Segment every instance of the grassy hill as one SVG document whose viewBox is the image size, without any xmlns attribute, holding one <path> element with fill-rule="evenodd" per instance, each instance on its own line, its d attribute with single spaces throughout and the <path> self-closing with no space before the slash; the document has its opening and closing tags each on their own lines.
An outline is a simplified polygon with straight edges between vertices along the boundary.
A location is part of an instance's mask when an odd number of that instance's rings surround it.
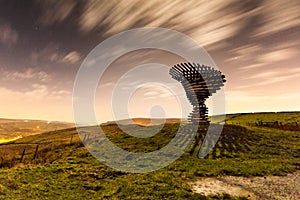
<svg viewBox="0 0 300 200">
<path fill-rule="evenodd" d="M 38 134 L 49 131 L 63 129 L 74 127 L 73 123 L 60 122 L 52 121 L 54 122 L 40 120 L 10 119 L 6 119 L 0 118 L 0 143 L 6 142 L 12 140 L 24 137 L 31 135 Z"/>
<path fill-rule="evenodd" d="M 102 199 L 106 198 L 113 199 L 237 199 L 247 199 L 240 197 L 233 197 L 225 194 L 217 196 L 205 196 L 193 192 L 189 183 L 197 180 L 202 177 L 215 177 L 223 175 L 230 175 L 247 177 L 251 176 L 284 175 L 300 169 L 300 162 L 299 158 L 300 152 L 300 132 L 284 130 L 273 128 L 248 125 L 248 121 L 253 122 L 259 118 L 266 121 L 281 120 L 285 123 L 299 120 L 299 113 L 282 114 L 265 114 L 239 114 L 227 116 L 227 121 L 220 138 L 214 149 L 203 159 L 198 159 L 195 155 L 191 155 L 189 150 L 179 159 L 167 167 L 151 173 L 135 174 L 123 173 L 106 166 L 96 159 L 86 150 L 78 136 L 77 131 L 73 128 L 47 132 L 22 138 L 9 143 L 0 145 L 1 153 L 0 158 L 2 169 L 0 169 L 0 199 Z M 178 130 L 179 124 L 166 124 L 155 136 L 148 138 L 135 138 L 125 133 L 115 124 L 101 125 L 104 131 L 113 143 L 124 149 L 134 152 L 149 152 L 163 147 L 172 139 Z M 130 125 L 125 125 L 127 131 L 136 131 L 156 129 L 157 126 L 140 127 L 138 130 Z M 25 148 L 25 153 L 22 162 L 19 161 Z M 37 157 L 35 155 L 37 145 L 39 145 Z M 270 115 L 270 118 L 264 118 L 265 115 Z M 93 130 L 97 127 L 89 127 Z M 201 133 L 203 141 L 204 133 Z M 86 139 L 94 139 L 87 136 Z"/>
<path fill-rule="evenodd" d="M 247 125 L 247 123 L 254 123 L 260 121 L 260 120 L 264 122 L 274 122 L 276 121 L 281 122 L 285 124 L 289 123 L 293 123 L 298 122 L 296 123 L 300 124 L 300 112 L 263 112 L 259 113 L 244 113 L 230 114 L 226 115 L 227 122 L 232 123 L 239 123 L 242 125 Z"/>
<path fill-rule="evenodd" d="M 115 121 L 109 121 L 105 123 L 101 124 L 104 125 L 111 125 L 115 124 L 124 125 L 134 124 L 142 126 L 151 126 L 163 124 L 167 123 L 170 124 L 174 124 L 184 122 L 186 121 L 186 119 L 174 118 L 169 118 L 165 119 L 159 118 L 135 118 L 131 119 L 126 119 Z"/>
</svg>

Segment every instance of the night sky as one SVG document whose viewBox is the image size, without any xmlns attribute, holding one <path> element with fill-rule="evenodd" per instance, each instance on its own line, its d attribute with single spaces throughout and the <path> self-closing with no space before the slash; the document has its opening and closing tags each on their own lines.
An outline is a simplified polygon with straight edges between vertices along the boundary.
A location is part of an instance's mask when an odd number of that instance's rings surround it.
<svg viewBox="0 0 300 200">
<path fill-rule="evenodd" d="M 17 118 L 73 121 L 72 106 L 72 91 L 76 74 L 83 60 L 94 47 L 107 38 L 119 32 L 134 28 L 147 27 L 161 27 L 176 30 L 186 34 L 194 39 L 206 49 L 218 67 L 226 76 L 227 81 L 225 89 L 226 99 L 226 113 L 269 111 L 283 111 L 300 110 L 300 55 L 300 1 L 293 0 L 289 1 L 275 0 L 256 1 L 251 0 L 247 1 L 222 0 L 210 1 L 157 0 L 147 1 L 102 1 L 88 0 L 84 1 L 68 0 L 61 1 L 57 0 L 23 0 L 0 0 L 0 118 Z M 110 97 L 109 93 L 124 70 L 141 63 L 154 62 L 161 63 L 171 66 L 181 60 L 170 53 L 150 50 L 132 53 L 117 60 L 107 73 L 101 84 L 102 91 L 96 98 L 99 104 L 99 121 L 103 122 L 112 119 L 110 108 Z M 129 105 L 131 116 L 138 117 L 147 117 L 149 113 L 148 106 L 160 104 L 166 106 L 166 117 L 178 117 L 175 100 L 160 88 L 149 86 L 136 95 L 134 106 Z"/>
</svg>

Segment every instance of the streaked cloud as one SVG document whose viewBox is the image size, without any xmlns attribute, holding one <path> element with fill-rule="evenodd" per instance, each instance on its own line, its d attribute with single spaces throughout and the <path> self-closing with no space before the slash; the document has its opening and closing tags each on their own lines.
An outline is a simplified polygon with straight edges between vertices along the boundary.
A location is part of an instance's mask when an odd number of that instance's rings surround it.
<svg viewBox="0 0 300 200">
<path fill-rule="evenodd" d="M 42 14 L 38 20 L 39 23 L 44 25 L 48 25 L 61 22 L 65 20 L 71 13 L 72 11 L 75 7 L 78 2 L 79 1 L 67 0 L 60 1 L 58 0 L 36 0 L 35 2 L 41 7 L 42 13 Z"/>
<path fill-rule="evenodd" d="M 1 6 L 0 10 L 16 11 L 12 14 L 8 12 L 0 12 L 0 18 L 7 21 L 0 21 L 0 109 L 4 117 L 29 117 L 61 120 L 65 119 L 72 120 L 72 102 L 71 93 L 77 68 L 80 62 L 88 52 L 104 39 L 116 33 L 137 27 L 161 27 L 174 29 L 190 36 L 207 49 L 228 80 L 226 84 L 228 112 L 257 111 L 299 109 L 299 95 L 297 95 L 300 80 L 299 61 L 300 46 L 299 33 L 300 24 L 299 19 L 299 1 L 264 0 L 258 1 L 247 0 L 243 1 L 230 0 L 226 1 L 218 0 L 211 1 L 199 0 L 184 1 L 180 0 L 156 0 L 146 1 L 130 0 L 108 1 L 90 0 L 83 1 L 61 0 L 35 0 L 31 6 L 20 7 L 16 1 Z M 151 75 L 155 78 L 153 82 L 167 79 L 162 83 L 176 93 L 176 97 L 186 100 L 183 111 L 188 115 L 190 106 L 183 89 L 181 85 L 170 86 L 168 70 L 160 71 L 147 66 L 147 69 L 128 75 L 128 79 L 120 83 L 120 103 L 124 98 L 124 94 L 129 91 L 137 90 L 132 102 L 132 115 L 146 116 L 152 105 L 163 104 L 167 109 L 168 116 L 179 116 L 178 112 L 173 112 L 174 108 L 179 108 L 171 92 L 154 85 L 139 87 Z M 150 53 L 145 51 L 125 55 L 113 63 L 100 85 L 99 100 L 105 108 L 98 111 L 101 115 L 110 116 L 112 93 L 118 90 L 118 80 L 129 70 L 135 66 L 148 63 L 163 63 L 170 66 L 183 60 L 160 52 Z M 118 53 L 125 49 L 120 48 L 113 53 Z"/>
<path fill-rule="evenodd" d="M 145 100 L 156 99 L 161 99 L 168 98 L 168 99 L 176 97 L 177 96 L 173 93 L 172 92 L 170 87 L 166 85 L 165 86 L 161 85 L 151 84 L 144 84 L 136 87 L 143 91 L 143 95 Z"/>
<path fill-rule="evenodd" d="M 267 63 L 273 62 L 277 62 L 290 59 L 291 58 L 297 55 L 299 55 L 299 50 L 292 48 L 285 48 L 287 49 L 283 49 L 271 51 L 259 56 L 259 61 Z"/>
<path fill-rule="evenodd" d="M 249 77 L 247 77 L 247 79 L 252 78 L 252 79 L 255 78 L 267 78 L 274 75 L 279 74 L 279 72 L 273 71 L 269 71 L 267 72 L 261 72 L 257 74 L 253 75 Z"/>
<path fill-rule="evenodd" d="M 100 84 L 99 88 L 103 88 L 110 87 L 114 85 L 114 82 L 106 82 L 102 84 Z"/>
<path fill-rule="evenodd" d="M 281 82 L 287 81 L 291 79 L 298 78 L 300 77 L 300 73 L 296 74 L 290 74 L 280 75 L 274 76 L 260 82 L 255 83 L 257 84 L 251 85 L 253 86 L 257 86 L 268 85 Z"/>
<path fill-rule="evenodd" d="M 150 96 L 159 95 L 158 91 L 148 91 L 150 92 L 146 92 L 145 91 L 144 96 Z"/>
<path fill-rule="evenodd" d="M 243 64 L 251 62 L 253 64 L 247 64 L 249 65 L 239 67 L 240 70 L 257 70 L 264 67 L 268 68 L 272 65 L 276 65 L 280 62 L 287 61 L 291 59 L 297 58 L 300 53 L 300 52 L 297 48 L 293 47 L 288 47 L 287 48 L 288 44 L 285 45 L 286 48 L 282 48 L 282 46 L 274 47 L 263 47 L 256 45 L 248 45 L 234 49 L 234 50 L 231 51 L 235 54 L 230 58 L 226 60 L 227 62 L 238 61 Z M 273 69 L 276 73 L 276 69 L 273 68 Z"/>
<path fill-rule="evenodd" d="M 266 1 L 262 1 L 261 10 L 262 11 L 258 13 L 261 18 L 261 24 L 262 24 L 255 32 L 255 36 L 265 36 L 296 27 L 300 25 L 300 1 L 294 0 L 284 0 L 286 1 L 278 0 L 264 0 Z"/>
<path fill-rule="evenodd" d="M 255 44 L 249 44 L 242 46 L 234 49 L 230 51 L 233 52 L 239 59 L 243 58 L 244 60 L 249 59 L 253 59 L 251 58 L 255 55 L 257 55 L 257 53 L 262 51 L 262 49 L 261 45 Z"/>
<path fill-rule="evenodd" d="M 101 36 L 109 36 L 116 33 L 130 29 L 140 27 L 163 27 L 173 29 L 187 34 L 194 38 L 202 45 L 211 50 L 223 48 L 230 45 L 226 40 L 237 35 L 239 32 L 252 17 L 258 18 L 260 22 L 253 31 L 253 36 L 266 36 L 296 27 L 300 25 L 300 2 L 292 0 L 285 1 L 277 0 L 266 0 L 258 2 L 248 1 L 240 1 L 230 0 L 226 1 L 218 0 L 211 1 L 199 0 L 184 1 L 180 0 L 170 0 L 162 1 L 158 0 L 146 1 L 140 1 L 136 0 L 128 1 L 124 0 L 116 1 L 108 1 L 88 0 L 83 3 L 76 1 L 68 0 L 64 1 L 47 0 L 43 1 L 36 1 L 40 6 L 43 13 L 39 20 L 42 24 L 47 25 L 64 22 L 75 10 L 76 6 L 80 6 L 78 26 L 82 33 L 87 33 L 96 29 L 101 30 Z"/>
<path fill-rule="evenodd" d="M 62 61 L 71 63 L 72 64 L 76 63 L 81 59 L 81 55 L 76 51 L 73 51 L 69 53 L 62 59 Z"/>
<path fill-rule="evenodd" d="M 155 0 L 151 1 L 103 1 L 89 0 L 86 4 L 79 23 L 80 27 L 83 32 L 88 32 L 99 26 L 106 26 L 105 34 L 110 35 L 118 32 L 137 27 L 143 27 L 147 26 L 152 27 L 162 27 L 169 28 L 183 32 L 190 35 L 203 45 L 210 45 L 222 41 L 235 35 L 240 30 L 242 25 L 241 20 L 249 13 L 246 9 L 246 3 L 241 3 L 237 4 L 236 1 L 231 0 L 227 1 L 215 0 L 217 1 L 182 1 L 178 0 L 166 1 Z M 227 43 L 221 43 L 225 45 Z"/>
<path fill-rule="evenodd" d="M 265 64 L 263 63 L 255 63 L 257 64 L 253 64 L 241 67 L 238 69 L 246 70 L 250 70 L 259 68 L 263 66 L 265 66 Z"/>
<path fill-rule="evenodd" d="M 245 88 L 252 88 L 258 86 L 268 85 L 277 83 L 282 82 L 288 81 L 292 79 L 299 78 L 300 76 L 300 72 L 299 68 L 289 68 L 285 69 L 268 71 L 263 71 L 253 75 L 247 77 L 246 79 L 254 79 L 253 84 L 250 84 L 246 86 L 240 87 L 240 89 Z"/>
</svg>

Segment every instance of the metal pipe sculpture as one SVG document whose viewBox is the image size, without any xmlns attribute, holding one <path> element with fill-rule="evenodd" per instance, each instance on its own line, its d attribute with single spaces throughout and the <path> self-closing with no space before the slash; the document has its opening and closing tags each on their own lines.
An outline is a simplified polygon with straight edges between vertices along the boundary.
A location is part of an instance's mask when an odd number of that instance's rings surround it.
<svg viewBox="0 0 300 200">
<path fill-rule="evenodd" d="M 179 64 L 176 64 L 169 70 L 169 74 L 173 77 L 172 78 L 180 82 L 184 88 L 186 95 L 193 107 L 193 110 L 188 117 L 188 120 L 193 124 L 199 126 L 199 130 L 206 130 L 210 122 L 207 115 L 208 113 L 208 109 L 205 104 L 206 99 L 222 87 L 226 81 L 224 75 L 222 75 L 220 71 L 216 70 L 211 67 L 203 65 L 192 63 L 194 64 L 188 63 L 183 63 Z"/>
</svg>

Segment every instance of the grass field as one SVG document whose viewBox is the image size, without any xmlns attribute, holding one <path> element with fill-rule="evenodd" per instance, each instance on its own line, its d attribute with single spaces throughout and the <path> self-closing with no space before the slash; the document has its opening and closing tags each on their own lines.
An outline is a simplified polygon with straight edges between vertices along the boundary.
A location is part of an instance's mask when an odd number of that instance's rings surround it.
<svg viewBox="0 0 300 200">
<path fill-rule="evenodd" d="M 240 123 L 241 125 L 245 125 L 248 123 L 254 123 L 259 121 L 260 120 L 264 121 L 265 122 L 272 122 L 276 121 L 281 122 L 285 124 L 289 123 L 293 123 L 297 122 L 300 123 L 300 112 L 277 112 L 279 113 L 273 112 L 265 112 L 260 113 L 244 113 L 232 114 L 226 115 L 227 123 Z"/>
<path fill-rule="evenodd" d="M 300 113 L 289 113 L 238 114 L 228 116 L 221 136 L 214 149 L 203 159 L 198 158 L 187 151 L 182 157 L 167 167 L 154 172 L 139 174 L 133 174 L 120 172 L 104 165 L 90 154 L 82 144 L 75 129 L 52 131 L 37 135 L 33 135 L 16 140 L 7 145 L 0 145 L 3 160 L 12 161 L 12 165 L 7 165 L 0 169 L 0 199 L 102 199 L 106 198 L 115 199 L 246 199 L 246 197 L 235 197 L 225 194 L 217 196 L 205 196 L 193 192 L 189 183 L 197 180 L 202 177 L 215 177 L 223 175 L 228 175 L 248 177 L 257 176 L 276 175 L 280 176 L 300 170 L 300 132 L 294 131 L 288 131 L 265 127 L 247 126 L 248 122 L 254 122 L 259 119 L 265 121 L 281 120 L 283 123 L 300 122 Z M 124 133 L 115 125 L 102 126 L 108 137 L 118 146 L 133 152 L 149 152 L 160 148 L 167 144 L 176 133 L 179 124 L 166 124 L 158 134 L 150 138 L 142 139 L 137 139 Z M 18 162 L 25 146 L 26 152 L 23 162 Z M 37 159 L 33 159 L 38 142 L 39 148 Z M 130 124 L 127 130 L 138 132 L 143 129 L 130 129 Z M 147 130 L 155 129 L 157 126 L 149 126 Z"/>
</svg>

